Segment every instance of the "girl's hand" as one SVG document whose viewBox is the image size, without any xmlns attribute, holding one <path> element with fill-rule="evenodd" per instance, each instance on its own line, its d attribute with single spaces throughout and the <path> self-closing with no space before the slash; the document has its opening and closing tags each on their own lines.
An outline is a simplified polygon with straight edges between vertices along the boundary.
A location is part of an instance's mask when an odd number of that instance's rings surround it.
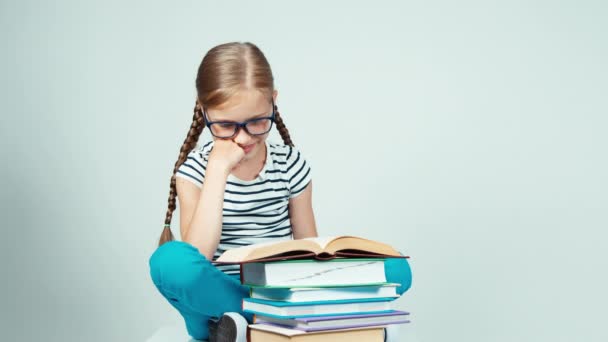
<svg viewBox="0 0 608 342">
<path fill-rule="evenodd" d="M 228 173 L 242 160 L 245 155 L 244 151 L 238 144 L 231 140 L 227 139 L 217 139 L 215 141 L 209 157 L 209 165 L 213 165 L 214 167 L 218 167 L 225 172 Z"/>
</svg>

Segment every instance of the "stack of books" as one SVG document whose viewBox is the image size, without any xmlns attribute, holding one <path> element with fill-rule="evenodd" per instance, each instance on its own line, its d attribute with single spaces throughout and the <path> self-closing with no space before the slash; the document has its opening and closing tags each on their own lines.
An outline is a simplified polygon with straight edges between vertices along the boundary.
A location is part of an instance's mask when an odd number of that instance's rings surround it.
<svg viewBox="0 0 608 342">
<path fill-rule="evenodd" d="M 243 311 L 254 314 L 254 323 L 249 326 L 249 342 L 295 341 L 299 342 L 344 341 L 383 341 L 385 325 L 409 323 L 409 313 L 391 309 L 391 302 L 399 297 L 396 289 L 400 284 L 386 282 L 384 260 L 388 257 L 404 257 L 390 246 L 375 241 L 349 236 L 326 238 L 315 238 L 254 245 L 227 251 L 218 259 L 217 263 L 241 263 L 241 282 L 251 287 L 250 298 L 243 299 Z"/>
</svg>

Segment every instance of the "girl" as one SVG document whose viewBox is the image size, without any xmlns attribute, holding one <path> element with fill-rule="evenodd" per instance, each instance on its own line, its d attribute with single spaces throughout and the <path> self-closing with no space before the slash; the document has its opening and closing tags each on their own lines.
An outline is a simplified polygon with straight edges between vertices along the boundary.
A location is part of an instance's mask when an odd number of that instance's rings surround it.
<svg viewBox="0 0 608 342">
<path fill-rule="evenodd" d="M 197 97 L 192 124 L 180 152 L 171 181 L 168 209 L 158 248 L 149 260 L 151 277 L 158 290 L 183 316 L 189 335 L 196 339 L 209 339 L 213 341 L 245 341 L 247 323 L 252 321 L 252 316 L 241 311 L 242 298 L 249 296 L 249 288 L 239 283 L 239 266 L 216 266 L 210 263 L 228 249 L 263 242 L 316 237 L 317 233 L 311 200 L 312 192 L 311 170 L 305 158 L 294 146 L 275 103 L 277 96 L 270 67 L 264 55 L 255 44 L 234 42 L 220 45 L 209 50 L 200 64 L 196 80 Z M 401 283 L 400 292 L 404 292 L 411 284 L 409 268 L 405 259 L 400 259 L 386 270 L 392 281 Z M 180 229 L 181 241 L 174 241 L 170 228 L 173 211 L 176 207 L 176 195 L 180 204 Z M 194 148 L 204 127 L 208 127 L 213 139 L 199 148 Z M 267 141 L 267 136 L 275 124 L 285 144 L 275 144 Z"/>
</svg>

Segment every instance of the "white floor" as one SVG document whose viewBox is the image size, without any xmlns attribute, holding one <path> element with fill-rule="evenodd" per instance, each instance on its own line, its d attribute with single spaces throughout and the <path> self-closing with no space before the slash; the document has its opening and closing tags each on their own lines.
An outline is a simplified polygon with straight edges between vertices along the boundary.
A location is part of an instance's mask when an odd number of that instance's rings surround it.
<svg viewBox="0 0 608 342">
<path fill-rule="evenodd" d="M 151 337 L 146 340 L 146 342 L 199 342 L 202 340 L 196 340 L 191 338 L 188 334 L 185 327 L 184 323 L 177 324 L 164 326 L 157 330 Z"/>
</svg>

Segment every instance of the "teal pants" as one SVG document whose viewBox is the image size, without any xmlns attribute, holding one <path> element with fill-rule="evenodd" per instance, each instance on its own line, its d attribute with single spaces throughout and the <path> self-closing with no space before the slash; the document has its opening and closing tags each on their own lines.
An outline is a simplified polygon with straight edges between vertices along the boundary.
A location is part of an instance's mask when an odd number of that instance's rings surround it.
<svg viewBox="0 0 608 342">
<path fill-rule="evenodd" d="M 170 241 L 158 247 L 149 260 L 150 272 L 153 282 L 159 291 L 168 301 L 183 316 L 189 335 L 195 339 L 208 339 L 208 320 L 212 318 L 219 318 L 226 312 L 239 312 L 251 323 L 253 315 L 242 313 L 242 299 L 249 296 L 249 287 L 240 284 L 239 276 L 230 276 L 220 271 L 212 264 L 193 246 L 187 243 L 179 241 Z M 399 259 L 386 259 L 385 270 L 387 281 L 402 284 L 396 289 L 399 295 L 403 294 L 411 285 L 412 280 L 410 267 L 406 259 Z"/>
</svg>

